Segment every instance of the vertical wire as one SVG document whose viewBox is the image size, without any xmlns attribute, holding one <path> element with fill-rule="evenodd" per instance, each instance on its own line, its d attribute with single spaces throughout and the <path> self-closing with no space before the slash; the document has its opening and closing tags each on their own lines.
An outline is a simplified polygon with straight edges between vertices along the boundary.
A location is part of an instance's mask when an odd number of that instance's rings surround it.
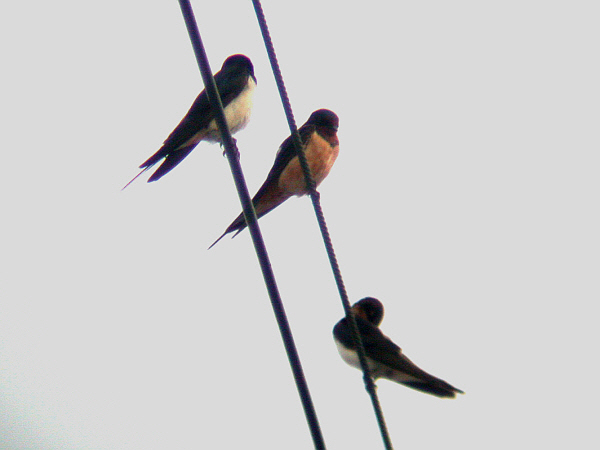
<svg viewBox="0 0 600 450">
<path fill-rule="evenodd" d="M 393 448 L 387 427 L 376 391 L 376 387 L 370 374 L 363 343 L 351 307 L 331 239 L 320 203 L 320 195 L 316 190 L 316 186 L 309 167 L 295 122 L 290 102 L 279 65 L 262 6 L 259 0 L 252 0 L 261 32 L 274 75 L 290 130 L 293 138 L 293 142 L 301 165 L 320 229 L 322 234 L 327 253 L 346 316 L 350 324 L 354 341 L 356 345 L 360 364 L 363 371 L 363 378 L 366 390 L 370 396 L 385 448 L 389 450 L 393 450 Z"/>
<path fill-rule="evenodd" d="M 196 58 L 198 62 L 211 108 L 215 111 L 215 119 L 222 137 L 223 143 L 243 209 L 244 214 L 253 242 L 282 338 L 310 430 L 314 445 L 317 450 L 325 450 L 325 444 L 318 420 L 291 331 L 285 312 L 268 255 L 239 161 L 239 154 L 235 143 L 228 128 L 222 105 L 199 32 L 192 8 L 188 0 L 179 0 L 180 5 Z"/>
</svg>

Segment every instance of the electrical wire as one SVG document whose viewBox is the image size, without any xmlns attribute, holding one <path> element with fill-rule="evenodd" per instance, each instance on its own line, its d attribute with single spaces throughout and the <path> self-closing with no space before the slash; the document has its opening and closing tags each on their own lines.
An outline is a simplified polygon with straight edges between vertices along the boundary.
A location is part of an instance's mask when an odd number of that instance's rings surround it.
<svg viewBox="0 0 600 450">
<path fill-rule="evenodd" d="M 387 450 L 393 450 L 392 445 L 374 383 L 370 373 L 363 344 L 351 307 L 325 219 L 320 202 L 320 195 L 316 190 L 316 186 L 310 170 L 296 126 L 289 98 L 278 62 L 266 19 L 260 0 L 252 0 L 261 32 L 283 106 L 298 157 L 301 165 L 323 239 L 346 316 L 349 321 L 355 343 L 357 347 L 359 360 L 363 373 L 363 378 L 366 390 L 370 396 L 384 445 Z"/>
<path fill-rule="evenodd" d="M 325 450 L 325 444 L 295 344 L 272 269 L 268 255 L 239 161 L 239 153 L 227 125 L 222 105 L 204 48 L 195 18 L 189 0 L 179 0 L 180 5 L 205 86 L 211 107 L 216 113 L 216 122 L 221 134 L 223 143 L 243 209 L 244 214 L 260 265 L 288 358 L 313 440 L 314 445 L 317 450 Z"/>
</svg>

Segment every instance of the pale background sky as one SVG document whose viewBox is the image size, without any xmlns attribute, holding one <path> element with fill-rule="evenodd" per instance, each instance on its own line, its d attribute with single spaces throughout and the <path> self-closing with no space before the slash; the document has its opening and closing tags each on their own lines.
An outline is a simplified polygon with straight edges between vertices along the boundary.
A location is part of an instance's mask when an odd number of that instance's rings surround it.
<svg viewBox="0 0 600 450">
<path fill-rule="evenodd" d="M 328 179 L 321 185 L 322 203 L 351 301 L 375 295 L 387 306 L 382 328 L 422 368 L 467 392 L 456 400 L 442 400 L 381 380 L 378 391 L 395 449 L 598 448 L 598 387 L 599 214 L 600 86 L 598 7 L 594 1 L 413 2 L 305 0 L 301 2 L 264 1 L 265 11 L 299 126 L 315 108 L 332 108 L 340 117 L 341 154 Z M 203 86 L 177 1 L 159 2 L 5 2 L 0 8 L 2 145 L 0 272 L 0 448 L 10 450 L 128 450 L 264 448 L 308 449 L 312 443 L 247 231 L 206 250 L 241 210 L 230 172 L 218 145 L 202 144 L 177 168 L 158 183 L 137 182 L 121 193 L 120 189 L 172 131 Z M 260 221 L 327 445 L 331 449 L 383 448 L 360 372 L 342 363 L 330 334 L 343 313 L 309 198 L 291 199 Z M 214 72 L 233 53 L 245 53 L 254 61 L 258 83 L 252 122 L 237 138 L 251 195 L 264 180 L 280 143 L 289 133 L 250 1 L 192 2 Z"/>
</svg>

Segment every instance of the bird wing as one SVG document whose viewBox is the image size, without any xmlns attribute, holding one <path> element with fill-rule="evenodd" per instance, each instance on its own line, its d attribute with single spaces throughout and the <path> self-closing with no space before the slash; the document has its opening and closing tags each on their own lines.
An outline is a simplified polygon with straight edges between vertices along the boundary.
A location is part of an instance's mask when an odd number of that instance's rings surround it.
<svg viewBox="0 0 600 450">
<path fill-rule="evenodd" d="M 386 366 L 415 377 L 429 376 L 428 374 L 419 368 L 403 354 L 401 348 L 383 334 L 379 328 L 359 317 L 355 317 L 359 330 L 367 357 Z M 346 318 L 338 322 L 344 325 L 338 328 L 338 337 L 343 344 L 353 349 L 356 349 L 351 332 L 351 330 Z"/>
<path fill-rule="evenodd" d="M 262 217 L 287 199 L 289 195 L 282 195 L 279 189 L 273 189 L 273 185 L 278 184 L 280 175 L 293 158 L 297 156 L 293 142 L 292 135 L 285 139 L 278 149 L 274 163 L 267 176 L 264 182 L 252 199 L 253 204 L 256 210 L 257 218 Z M 242 231 L 247 225 L 242 211 L 237 217 L 227 228 L 225 231 L 209 248 L 210 249 L 226 235 L 232 232 L 236 231 L 234 237 Z M 304 146 L 315 130 L 315 126 L 311 124 L 305 124 L 297 130 Z M 263 207 L 260 205 L 268 205 Z"/>
<path fill-rule="evenodd" d="M 294 145 L 292 135 L 289 135 L 284 141 L 278 149 L 274 163 L 267 176 L 265 181 L 253 198 L 253 203 L 255 206 L 270 189 L 272 185 L 278 183 L 280 175 L 288 165 L 297 155 Z M 305 124 L 298 130 L 304 149 L 306 144 L 315 130 L 315 126 L 311 124 Z M 261 216 L 273 209 L 274 208 L 261 212 Z"/>
<path fill-rule="evenodd" d="M 200 131 L 208 126 L 210 122 L 214 119 L 215 115 L 211 108 L 206 90 L 203 90 L 196 98 L 189 110 L 177 126 L 166 139 L 161 148 L 140 166 L 140 168 L 150 167 L 174 151 L 186 148 L 185 144 Z M 226 67 L 215 74 L 214 77 L 217 88 L 221 97 L 221 101 L 224 108 L 243 90 L 248 81 L 249 74 L 245 72 L 241 72 L 234 67 Z M 196 146 L 195 142 L 188 151 L 176 156 L 171 157 L 174 160 L 170 162 L 168 171 L 179 163 Z"/>
</svg>

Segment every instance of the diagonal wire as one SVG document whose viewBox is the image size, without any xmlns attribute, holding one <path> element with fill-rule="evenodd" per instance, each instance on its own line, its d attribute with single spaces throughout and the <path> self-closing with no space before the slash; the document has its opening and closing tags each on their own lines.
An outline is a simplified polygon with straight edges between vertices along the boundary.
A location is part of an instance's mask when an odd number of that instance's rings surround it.
<svg viewBox="0 0 600 450">
<path fill-rule="evenodd" d="M 313 440 L 314 445 L 316 450 L 325 450 L 325 445 L 315 410 L 297 351 L 275 279 L 253 206 L 239 161 L 238 151 L 227 125 L 222 105 L 199 32 L 192 8 L 188 0 L 179 0 L 180 5 L 192 44 L 200 69 L 211 107 L 216 112 L 215 117 L 222 139 L 246 220 L 253 242 L 282 338 Z"/>
<path fill-rule="evenodd" d="M 393 449 L 379 400 L 376 391 L 376 387 L 370 373 L 362 340 L 358 330 L 356 320 L 353 314 L 331 239 L 320 203 L 320 195 L 316 190 L 316 186 L 309 167 L 295 122 L 291 106 L 270 34 L 260 0 L 252 0 L 268 55 L 282 102 L 297 154 L 302 168 L 318 222 L 323 238 L 327 253 L 342 302 L 346 316 L 349 320 L 354 340 L 358 350 L 359 361 L 363 371 L 363 378 L 366 390 L 370 396 L 385 448 L 389 450 Z"/>
</svg>

